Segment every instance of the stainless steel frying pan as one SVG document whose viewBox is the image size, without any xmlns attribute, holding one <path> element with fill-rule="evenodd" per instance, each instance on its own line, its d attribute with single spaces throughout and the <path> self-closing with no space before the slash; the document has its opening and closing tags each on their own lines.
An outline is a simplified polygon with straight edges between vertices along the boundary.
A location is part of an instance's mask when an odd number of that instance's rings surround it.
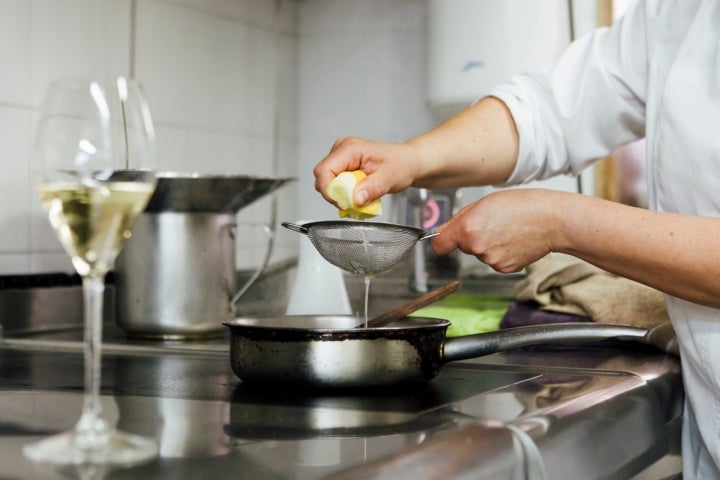
<svg viewBox="0 0 720 480">
<path fill-rule="evenodd" d="M 361 321 L 355 316 L 308 316 L 296 316 L 237 318 L 224 323 L 230 330 L 230 360 L 233 371 L 243 381 L 323 387 L 341 388 L 395 385 L 403 383 L 415 383 L 429 380 L 436 376 L 445 363 L 472 358 L 531 345 L 572 342 L 584 342 L 615 338 L 631 339 L 663 348 L 654 329 L 595 323 L 570 323 L 521 327 L 454 338 L 446 338 L 446 331 L 451 322 L 431 318 L 407 317 L 380 328 L 356 328 Z"/>
</svg>

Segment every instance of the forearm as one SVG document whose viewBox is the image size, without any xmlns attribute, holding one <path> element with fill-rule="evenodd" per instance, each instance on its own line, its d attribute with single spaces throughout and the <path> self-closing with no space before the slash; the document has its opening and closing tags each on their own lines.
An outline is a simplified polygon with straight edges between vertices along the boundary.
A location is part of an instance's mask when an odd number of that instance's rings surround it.
<svg viewBox="0 0 720 480">
<path fill-rule="evenodd" d="M 518 149 L 518 134 L 513 118 L 504 103 L 492 96 L 480 101 L 468 109 L 449 119 L 434 129 L 407 142 L 418 155 L 418 174 L 412 185 L 418 187 L 441 188 L 498 184 L 504 182 L 511 174 L 515 166 Z"/>
<path fill-rule="evenodd" d="M 586 196 L 569 199 L 559 199 L 562 203 L 561 217 L 553 241 L 553 250 L 574 255 L 608 271 L 637 281 L 677 297 L 700 304 L 720 308 L 720 219 L 650 211 Z"/>
</svg>

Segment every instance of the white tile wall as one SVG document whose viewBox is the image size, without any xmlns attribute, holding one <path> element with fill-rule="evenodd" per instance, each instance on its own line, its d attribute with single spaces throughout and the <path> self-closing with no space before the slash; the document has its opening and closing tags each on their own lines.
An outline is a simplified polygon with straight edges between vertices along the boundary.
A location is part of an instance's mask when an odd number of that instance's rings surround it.
<svg viewBox="0 0 720 480">
<path fill-rule="evenodd" d="M 294 147 L 296 130 L 297 5 L 291 2 L 213 0 L 208 2 L 196 0 L 138 2 L 137 45 L 135 56 L 135 74 L 146 86 L 158 128 L 158 163 L 160 169 L 220 174 L 244 174 L 264 176 L 294 176 L 296 171 L 295 149 L 282 146 L 289 143 Z M 264 254 L 267 241 L 261 230 L 255 228 L 242 236 L 237 249 L 238 267 L 251 269 Z M 243 209 L 237 217 L 241 223 L 267 223 L 272 221 L 272 198 L 266 198 Z M 294 211 L 295 202 L 287 197 L 287 186 L 276 195 L 282 211 Z M 293 249 L 278 245 L 274 252 L 274 259 L 295 255 Z M 274 142 L 277 134 L 280 145 Z"/>
<path fill-rule="evenodd" d="M 15 0 L 0 0 L 0 60 L 0 102 L 16 106 L 28 106 L 30 97 L 31 61 L 30 53 L 31 21 L 31 2 L 19 2 Z"/>
<path fill-rule="evenodd" d="M 29 40 L 30 57 L 31 95 L 32 106 L 40 106 L 48 82 L 55 78 L 71 76 L 90 77 L 108 77 L 128 74 L 129 64 L 130 0 L 108 0 L 100 2 L 93 0 L 32 0 L 28 2 L 31 6 L 29 30 L 31 34 Z"/>
<path fill-rule="evenodd" d="M 296 0 L 0 0 L 0 156 L 4 170 L 0 180 L 0 274 L 71 270 L 71 266 L 50 229 L 31 185 L 31 143 L 37 115 L 47 83 L 56 77 L 133 75 L 146 86 L 158 134 L 158 163 L 162 169 L 214 173 L 295 176 L 296 139 L 297 31 L 299 24 L 299 8 Z M 262 235 L 249 236 L 246 243 L 238 243 L 239 264 L 251 266 L 268 243 Z M 269 222 L 273 200 L 266 198 L 241 212 L 242 221 Z M 295 187 L 285 187 L 278 195 L 278 205 L 293 211 Z M 282 258 L 295 252 L 278 249 L 276 255 Z"/>
<path fill-rule="evenodd" d="M 301 16 L 303 37 L 309 37 L 318 35 L 340 37 L 347 35 L 359 35 L 370 37 L 378 33 L 388 33 L 402 31 L 421 31 L 425 29 L 426 17 L 425 0 L 365 0 L 361 1 L 349 0 L 307 0 L 302 3 Z"/>
<path fill-rule="evenodd" d="M 350 135 L 390 141 L 405 140 L 430 128 L 437 123 L 427 107 L 426 94 L 427 0 L 310 0 L 301 3 L 300 77 L 299 86 L 299 183 L 299 219 L 332 218 L 336 213 L 313 189 L 312 166 L 326 154 L 336 139 Z M 583 0 L 577 0 L 575 12 L 576 27 L 580 35 L 594 22 L 594 9 L 588 9 Z M 537 185 L 575 191 L 576 178 L 562 177 Z M 491 189 L 475 188 L 467 191 L 463 198 L 473 202 Z M 585 191 L 590 191 L 591 179 L 585 178 Z M 466 257 L 472 262 L 477 263 L 472 257 Z M 396 220 L 384 216 L 383 220 Z"/>
<path fill-rule="evenodd" d="M 30 131 L 30 113 L 24 109 L 4 107 L 0 106 L 0 145 L 6 146 L 3 153 L 3 178 L 7 179 L 0 191 L 0 203 L 7 213 L 0 219 L 0 252 L 21 252 L 25 250 L 30 240 L 30 232 L 27 220 L 27 215 L 30 210 L 30 200 L 27 190 L 30 175 L 28 163 L 24 160 L 29 156 L 29 142 L 16 139 L 27 139 Z"/>
<path fill-rule="evenodd" d="M 359 2 L 351 0 L 314 0 L 301 3 L 300 77 L 299 84 L 299 182 L 300 198 L 298 216 L 303 219 L 334 218 L 338 213 L 315 193 L 311 169 L 329 150 L 336 139 L 350 135 L 385 140 L 403 140 L 430 128 L 434 123 L 425 101 L 425 56 L 426 2 L 422 0 L 401 0 L 395 1 L 371 0 Z"/>
<path fill-rule="evenodd" d="M 0 0 L 0 155 L 4 172 L 0 179 L 0 274 L 70 269 L 70 265 L 49 228 L 32 189 L 30 165 L 32 133 L 45 86 L 54 77 L 78 75 L 132 75 L 145 85 L 156 124 L 158 162 L 161 169 L 210 173 L 231 173 L 298 177 L 298 181 L 281 188 L 276 195 L 277 221 L 307 218 L 334 218 L 336 213 L 315 191 L 311 170 L 339 136 L 355 135 L 387 140 L 402 140 L 428 129 L 436 122 L 426 107 L 426 0 Z M 251 228 L 238 247 L 238 264 L 243 267 L 253 267 L 264 251 L 266 240 L 257 228 Z M 267 197 L 242 210 L 237 217 L 242 224 L 270 222 L 274 199 Z M 275 260 L 295 255 L 300 236 L 279 227 L 275 244 Z"/>
</svg>

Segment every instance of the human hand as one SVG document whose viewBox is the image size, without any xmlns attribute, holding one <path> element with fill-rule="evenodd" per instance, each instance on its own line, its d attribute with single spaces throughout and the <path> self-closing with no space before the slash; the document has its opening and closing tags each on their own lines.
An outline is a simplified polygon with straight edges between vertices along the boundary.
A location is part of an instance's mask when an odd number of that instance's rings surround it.
<svg viewBox="0 0 720 480">
<path fill-rule="evenodd" d="M 358 206 L 365 205 L 387 193 L 398 192 L 410 186 L 415 177 L 416 166 L 415 161 L 416 154 L 409 144 L 377 142 L 352 137 L 348 137 L 343 139 L 336 141 L 328 155 L 316 165 L 313 172 L 315 176 L 315 188 L 330 203 L 336 204 L 327 194 L 327 186 L 336 176 L 345 171 L 362 170 L 369 176 L 358 183 L 354 191 L 354 203 Z"/>
<path fill-rule="evenodd" d="M 554 249 L 554 245 L 561 233 L 562 219 L 559 206 L 564 201 L 570 200 L 567 196 L 575 194 L 541 189 L 520 189 L 495 192 L 484 197 L 477 202 L 463 208 L 446 223 L 437 229 L 441 234 L 432 239 L 432 247 L 438 255 L 446 255 L 457 248 L 464 253 L 473 255 L 480 260 L 499 272 L 506 273 L 518 272 L 527 265 L 543 257 Z"/>
</svg>

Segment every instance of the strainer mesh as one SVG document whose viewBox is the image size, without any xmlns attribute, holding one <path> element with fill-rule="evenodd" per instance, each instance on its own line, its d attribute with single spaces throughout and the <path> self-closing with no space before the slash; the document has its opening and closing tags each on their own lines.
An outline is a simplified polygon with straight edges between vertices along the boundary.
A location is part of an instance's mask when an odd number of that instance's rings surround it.
<svg viewBox="0 0 720 480">
<path fill-rule="evenodd" d="M 350 273 L 368 275 L 375 275 L 390 269 L 408 255 L 417 242 L 425 234 L 422 230 L 389 224 L 360 224 L 339 221 L 339 222 L 324 222 L 320 225 L 311 225 L 308 229 L 308 237 L 319 253 L 330 263 Z"/>
</svg>

